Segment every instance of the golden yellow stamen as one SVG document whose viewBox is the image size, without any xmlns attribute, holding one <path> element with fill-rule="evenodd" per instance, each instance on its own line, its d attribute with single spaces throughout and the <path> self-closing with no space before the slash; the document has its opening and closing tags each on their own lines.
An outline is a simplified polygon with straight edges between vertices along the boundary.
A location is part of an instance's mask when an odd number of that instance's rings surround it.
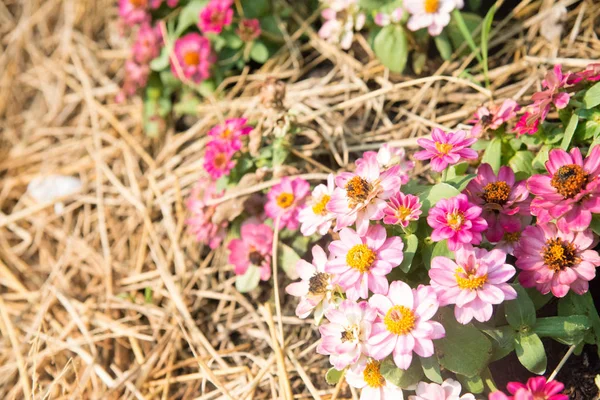
<svg viewBox="0 0 600 400">
<path fill-rule="evenodd" d="M 512 233 L 506 232 L 503 237 L 506 242 L 511 243 L 517 242 L 520 238 L 521 234 L 521 232 L 514 232 Z"/>
<path fill-rule="evenodd" d="M 482 276 L 477 276 L 471 271 L 467 272 L 464 268 L 460 267 L 455 270 L 455 277 L 458 284 L 459 288 L 464 290 L 467 289 L 474 290 L 481 289 L 487 281 L 488 277 L 487 274 Z"/>
<path fill-rule="evenodd" d="M 342 332 L 341 339 L 342 343 L 349 341 L 354 341 L 355 339 L 355 337 L 352 329 L 350 328 Z"/>
<path fill-rule="evenodd" d="M 293 203 L 295 198 L 294 199 L 294 194 L 285 192 L 280 194 L 276 197 L 276 202 L 278 206 L 282 208 L 286 208 L 290 207 Z"/>
<path fill-rule="evenodd" d="M 546 246 L 543 247 L 542 254 L 545 264 L 553 271 L 557 272 L 566 268 L 572 267 L 579 263 L 580 261 L 576 254 L 576 248 L 572 243 L 564 241 L 559 238 L 554 238 L 546 241 Z"/>
<path fill-rule="evenodd" d="M 183 60 L 186 65 L 193 66 L 198 65 L 200 60 L 199 55 L 197 52 L 190 52 L 184 53 Z"/>
<path fill-rule="evenodd" d="M 464 216 L 462 212 L 454 212 L 456 213 L 452 213 L 447 216 L 447 222 L 448 226 L 454 230 L 458 230 L 460 229 L 462 225 L 464 220 Z"/>
<path fill-rule="evenodd" d="M 381 387 L 385 385 L 385 378 L 381 375 L 380 370 L 380 363 L 374 360 L 370 360 L 367 364 L 363 372 L 363 376 L 365 381 L 369 387 L 376 388 Z"/>
<path fill-rule="evenodd" d="M 503 205 L 508 201 L 511 191 L 510 186 L 504 181 L 496 181 L 498 182 L 489 183 L 483 188 L 483 192 L 480 197 L 487 203 L 493 203 Z"/>
<path fill-rule="evenodd" d="M 314 214 L 319 215 L 326 215 L 327 213 L 326 207 L 330 199 L 330 195 L 323 195 L 319 201 L 319 202 L 315 204 L 312 208 Z"/>
<path fill-rule="evenodd" d="M 362 202 L 366 201 L 372 189 L 372 185 L 364 179 L 358 176 L 355 176 L 349 180 L 346 185 L 345 188 L 347 192 L 347 196 L 352 200 L 358 202 Z"/>
<path fill-rule="evenodd" d="M 439 0 L 425 0 L 424 7 L 425 12 L 431 14 L 437 12 L 439 8 Z"/>
<path fill-rule="evenodd" d="M 361 273 L 368 272 L 371 268 L 373 263 L 376 259 L 376 253 L 372 250 L 365 244 L 360 244 L 352 247 L 348 252 L 346 257 L 346 261 L 349 266 L 361 272 Z"/>
<path fill-rule="evenodd" d="M 415 326 L 416 318 L 413 312 L 408 307 L 397 305 L 389 309 L 384 318 L 384 324 L 387 330 L 392 333 L 398 335 L 404 335 L 412 331 Z"/>
<path fill-rule="evenodd" d="M 452 144 L 446 143 L 435 142 L 435 147 L 437 151 L 443 155 L 446 155 L 452 150 L 453 146 Z"/>
<path fill-rule="evenodd" d="M 574 164 L 568 164 L 560 167 L 553 176 L 551 180 L 551 184 L 557 191 L 560 194 L 565 198 L 572 198 L 581 192 L 588 182 L 588 175 L 581 166 Z"/>
<path fill-rule="evenodd" d="M 396 211 L 396 213 L 395 214 L 398 219 L 403 220 L 404 220 L 410 216 L 412 210 L 411 209 L 404 206 L 400 206 Z"/>
</svg>

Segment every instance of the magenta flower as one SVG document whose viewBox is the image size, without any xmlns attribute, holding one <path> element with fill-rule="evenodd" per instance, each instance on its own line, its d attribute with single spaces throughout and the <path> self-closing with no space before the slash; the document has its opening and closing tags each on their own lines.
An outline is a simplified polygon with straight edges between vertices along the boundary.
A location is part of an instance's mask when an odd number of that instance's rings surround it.
<svg viewBox="0 0 600 400">
<path fill-rule="evenodd" d="M 570 73 L 564 74 L 562 72 L 561 65 L 555 65 L 553 70 L 547 72 L 545 78 L 542 82 L 542 86 L 547 89 L 536 93 L 532 97 L 533 102 L 533 107 L 539 110 L 539 118 L 541 122 L 543 122 L 551 108 L 551 104 L 554 104 L 557 109 L 562 109 L 566 107 L 570 99 L 570 95 L 569 93 L 558 91 L 568 84 Z"/>
<path fill-rule="evenodd" d="M 519 136 L 524 134 L 531 135 L 535 134 L 538 130 L 540 122 L 539 116 L 537 113 L 533 114 L 529 112 L 525 112 L 514 127 L 514 132 Z"/>
<path fill-rule="evenodd" d="M 150 7 L 153 9 L 157 9 L 161 6 L 164 1 L 165 0 L 150 0 Z M 173 8 L 177 6 L 179 2 L 179 0 L 166 0 L 166 3 L 169 8 Z"/>
<path fill-rule="evenodd" d="M 138 89 L 145 87 L 151 70 L 147 64 L 139 64 L 132 60 L 127 60 L 125 64 L 125 78 L 121 90 L 117 95 L 115 99 L 117 103 L 123 102 L 126 98 L 134 95 Z"/>
<path fill-rule="evenodd" d="M 326 209 L 336 215 L 337 221 L 335 229 L 339 230 L 355 223 L 359 235 L 364 235 L 368 228 L 370 220 L 381 220 L 384 215 L 383 211 L 386 206 L 385 201 L 399 190 L 401 181 L 398 175 L 399 166 L 395 165 L 381 173 L 376 154 L 372 152 L 367 152 L 362 159 L 356 163 L 357 167 L 355 173 L 347 172 L 342 172 L 335 179 L 336 187 Z"/>
<path fill-rule="evenodd" d="M 258 19 L 242 19 L 239 23 L 238 27 L 236 32 L 242 41 L 246 42 L 250 42 L 258 38 L 261 34 L 261 30 L 260 23 Z"/>
<path fill-rule="evenodd" d="M 425 149 L 414 154 L 413 158 L 419 160 L 424 160 L 431 159 L 431 169 L 437 172 L 441 172 L 449 166 L 456 164 L 462 159 L 466 160 L 477 159 L 477 152 L 467 147 L 478 141 L 476 138 L 466 138 L 466 132 L 461 130 L 454 133 L 451 132 L 447 133 L 438 128 L 434 128 L 432 132 L 432 140 L 423 138 L 418 139 L 417 143 Z"/>
<path fill-rule="evenodd" d="M 227 221 L 216 223 L 212 220 L 214 215 L 216 206 L 206 206 L 206 203 L 210 200 L 219 198 L 223 196 L 223 191 L 217 191 L 214 181 L 201 177 L 193 188 L 190 196 L 186 201 L 186 206 L 191 215 L 186 221 L 190 232 L 198 242 L 209 245 L 212 250 L 219 246 L 226 235 Z"/>
<path fill-rule="evenodd" d="M 436 294 L 432 287 L 422 285 L 415 289 L 411 289 L 405 282 L 395 281 L 390 284 L 387 295 L 375 294 L 369 299 L 369 304 L 377 309 L 379 317 L 373 325 L 369 341 L 369 355 L 377 360 L 381 360 L 391 354 L 397 367 L 405 370 L 409 368 L 412 362 L 413 352 L 422 357 L 430 357 L 435 353 L 432 340 L 441 338 L 445 336 L 444 327 L 438 322 L 430 321 L 437 311 L 439 306 Z"/>
<path fill-rule="evenodd" d="M 496 104 L 492 104 L 489 108 L 484 106 L 478 108 L 475 114 L 475 119 L 468 122 L 475 124 L 471 131 L 471 137 L 481 137 L 483 133 L 489 130 L 497 130 L 506 122 L 516 117 L 516 112 L 521 108 L 513 99 L 507 99 L 499 106 Z"/>
<path fill-rule="evenodd" d="M 517 258 L 516 265 L 522 271 L 518 279 L 524 287 L 534 287 L 543 294 L 551 292 L 557 297 L 564 297 L 570 289 L 580 295 L 587 292 L 589 286 L 588 282 L 596 276 L 596 267 L 600 265 L 600 256 L 594 249 L 596 241 L 591 230 L 565 233 L 557 229 L 556 225 L 550 223 L 545 225 L 527 226 L 514 252 L 514 256 Z"/>
<path fill-rule="evenodd" d="M 384 216 L 383 220 L 385 224 L 401 225 L 404 228 L 408 227 L 410 221 L 416 221 L 422 213 L 421 209 L 422 205 L 420 202 L 418 197 L 410 194 L 407 195 L 399 191 L 396 195 L 390 198 L 384 211 L 385 216 Z"/>
<path fill-rule="evenodd" d="M 432 259 L 429 275 L 431 279 L 431 285 L 436 291 L 440 305 L 457 304 L 454 310 L 457 321 L 462 324 L 467 324 L 474 318 L 481 322 L 488 321 L 492 317 L 493 305 L 500 304 L 506 300 L 514 300 L 517 296 L 516 290 L 507 283 L 516 272 L 514 267 L 505 263 L 507 254 L 499 250 L 486 251 L 485 249 L 474 248 L 470 245 L 458 248 L 455 253 L 456 260 L 439 256 Z"/>
<path fill-rule="evenodd" d="M 228 175 L 235 165 L 235 161 L 232 160 L 232 157 L 235 152 L 227 143 L 216 141 L 212 141 L 207 144 L 203 164 L 204 168 L 213 179 L 217 179 L 224 175 Z"/>
<path fill-rule="evenodd" d="M 154 27 L 144 22 L 140 27 L 137 33 L 137 36 L 132 49 L 133 60 L 140 64 L 148 64 L 150 61 L 158 56 L 162 47 L 162 36 L 158 26 Z"/>
<path fill-rule="evenodd" d="M 527 182 L 529 190 L 535 197 L 531 203 L 531 213 L 536 216 L 539 224 L 544 224 L 553 219 L 558 219 L 557 224 L 560 229 L 566 231 L 574 230 L 581 231 L 585 229 L 590 225 L 593 213 L 600 213 L 600 180 L 598 176 L 600 172 L 600 146 L 596 146 L 589 152 L 584 162 L 579 148 L 573 148 L 570 153 L 560 149 L 554 149 L 550 151 L 548 160 L 545 165 L 549 175 L 535 175 L 529 178 Z"/>
<path fill-rule="evenodd" d="M 241 137 L 247 135 L 252 131 L 253 127 L 247 125 L 247 118 L 232 118 L 226 120 L 221 124 L 216 125 L 207 133 L 215 140 L 219 140 L 228 143 L 229 147 L 236 151 L 241 149 L 242 145 Z"/>
<path fill-rule="evenodd" d="M 361 390 L 360 400 L 403 400 L 403 393 L 401 388 L 396 386 L 385 378 L 381 373 L 380 368 L 380 362 L 366 357 L 361 357 L 356 365 L 346 371 L 346 380 L 349 385 L 353 387 Z"/>
<path fill-rule="evenodd" d="M 325 316 L 330 322 L 319 327 L 322 340 L 317 349 L 317 353 L 324 355 L 330 355 L 330 362 L 336 369 L 341 370 L 357 362 L 362 354 L 366 353 L 367 340 L 371 333 L 372 325 L 377 315 L 376 310 L 365 301 L 358 303 L 351 300 L 345 300 L 336 308 L 330 308 L 325 312 Z"/>
<path fill-rule="evenodd" d="M 306 180 L 299 178 L 291 179 L 285 176 L 278 185 L 273 186 L 267 195 L 268 201 L 264 208 L 267 216 L 275 220 L 280 216 L 280 229 L 286 227 L 291 230 L 297 229 L 299 224 L 298 215 L 304 204 L 304 201 L 310 190 L 310 185 Z"/>
<path fill-rule="evenodd" d="M 171 71 L 178 78 L 182 79 L 181 73 L 185 79 L 189 79 L 195 83 L 200 83 L 204 80 L 209 78 L 211 65 L 217 60 L 211 49 L 210 41 L 206 38 L 197 33 L 189 33 L 175 41 L 174 48 L 174 57 L 171 55 Z"/>
<path fill-rule="evenodd" d="M 600 63 L 594 63 L 588 65 L 585 70 L 571 75 L 568 84 L 576 84 L 582 80 L 586 80 L 590 82 L 600 81 Z"/>
<path fill-rule="evenodd" d="M 488 228 L 485 232 L 486 238 L 493 243 L 499 242 L 506 232 L 517 232 L 521 227 L 521 221 L 525 219 L 530 220 L 529 195 L 525 181 L 515 183 L 515 174 L 509 166 L 501 166 L 497 177 L 489 164 L 482 164 L 478 169 L 476 178 L 470 181 L 465 190 L 470 202 L 483 208 L 482 216 L 487 222 Z"/>
<path fill-rule="evenodd" d="M 300 231 L 305 236 L 311 236 L 317 232 L 321 235 L 325 235 L 329 230 L 335 218 L 334 214 L 326 209 L 335 188 L 334 175 L 329 173 L 327 181 L 327 185 L 319 184 L 313 189 L 311 197 L 306 202 L 306 206 L 298 213 L 298 220 L 300 224 Z"/>
<path fill-rule="evenodd" d="M 416 395 L 412 395 L 408 397 L 408 400 L 476 400 L 473 394 L 468 393 L 460 395 L 462 388 L 460 383 L 452 379 L 446 379 L 442 384 L 419 382 L 416 389 Z"/>
<path fill-rule="evenodd" d="M 228 260 L 230 264 L 234 265 L 234 271 L 236 275 L 244 275 L 248 270 L 252 266 L 260 269 L 260 279 L 264 281 L 269 279 L 271 275 L 271 264 L 273 232 L 268 225 L 251 222 L 246 222 L 241 227 L 240 238 L 231 240 L 228 246 L 230 252 Z"/>
<path fill-rule="evenodd" d="M 233 3 L 233 0 L 211 0 L 203 9 L 200 13 L 198 24 L 200 31 L 204 33 L 211 33 L 220 34 L 224 27 L 228 26 L 232 23 L 233 15 L 233 11 L 231 7 Z"/>
<path fill-rule="evenodd" d="M 403 258 L 402 250 L 404 245 L 400 237 L 394 237 L 388 238 L 384 227 L 380 225 L 373 225 L 368 228 L 366 235 L 362 237 L 350 228 L 344 228 L 340 233 L 340 240 L 333 241 L 329 246 L 332 259 L 328 261 L 325 268 L 326 272 L 338 275 L 337 283 L 345 290 L 348 299 L 368 298 L 369 289 L 374 293 L 388 293 L 388 281 L 386 276 L 391 270 L 402 262 Z"/>
<path fill-rule="evenodd" d="M 126 25 L 131 26 L 139 24 L 150 21 L 150 16 L 148 12 L 148 0 L 119 0 L 119 14 L 122 20 Z"/>
<path fill-rule="evenodd" d="M 510 382 L 507 386 L 508 391 L 514 396 L 508 396 L 500 391 L 489 394 L 489 400 L 569 400 L 568 396 L 564 394 L 560 394 L 564 388 L 564 384 L 555 380 L 547 382 L 545 378 L 540 376 L 529 378 L 526 385 L 519 382 Z"/>
<path fill-rule="evenodd" d="M 461 245 L 468 244 L 477 244 L 481 243 L 482 237 L 481 233 L 487 229 L 488 225 L 484 218 L 480 216 L 483 211 L 481 207 L 471 204 L 468 200 L 466 195 L 462 194 L 448 199 L 441 199 L 429 212 L 427 219 L 429 226 L 433 228 L 431 239 L 435 242 L 441 241 L 447 239 L 448 247 L 451 251 L 457 250 Z"/>
</svg>

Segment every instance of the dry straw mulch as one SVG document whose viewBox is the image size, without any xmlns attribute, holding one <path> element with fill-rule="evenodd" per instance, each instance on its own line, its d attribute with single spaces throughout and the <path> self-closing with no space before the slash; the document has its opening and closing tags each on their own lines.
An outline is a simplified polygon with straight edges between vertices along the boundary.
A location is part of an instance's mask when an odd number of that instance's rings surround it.
<svg viewBox="0 0 600 400">
<path fill-rule="evenodd" d="M 235 292 L 234 278 L 223 251 L 210 252 L 199 247 L 185 231 L 183 201 L 200 172 L 205 131 L 225 115 L 245 115 L 265 126 L 270 118 L 255 96 L 269 75 L 287 81 L 286 105 L 296 111 L 303 128 L 294 153 L 307 162 L 276 174 L 312 173 L 316 177 L 349 165 L 360 151 L 378 147 L 382 141 L 409 146 L 436 126 L 454 128 L 468 120 L 477 106 L 486 101 L 511 97 L 523 102 L 539 87 L 543 71 L 557 61 L 567 68 L 579 68 L 600 57 L 598 34 L 600 11 L 596 1 L 523 1 L 494 26 L 490 60 L 491 89 L 483 88 L 483 72 L 469 56 L 440 64 L 428 61 L 432 75 L 416 79 L 391 75 L 374 59 L 365 40 L 360 38 L 349 55 L 320 40 L 312 28 L 299 18 L 302 30 L 290 33 L 284 50 L 260 70 L 227 80 L 216 97 L 202 105 L 188 130 L 176 133 L 170 128 L 160 140 L 145 139 L 141 127 L 141 104 L 138 98 L 122 105 L 114 102 L 128 52 L 117 23 L 113 0 L 3 0 L 0 7 L 0 399 L 206 399 L 283 398 L 292 391 L 295 398 L 357 398 L 344 383 L 330 388 L 322 379 L 328 361 L 314 352 L 319 338 L 314 327 L 294 317 L 295 302 L 280 290 L 288 283 L 279 273 L 279 297 L 272 297 L 272 281 L 249 297 Z M 83 191 L 66 199 L 63 213 L 56 215 L 51 204 L 38 204 L 24 192 L 34 177 L 50 173 L 77 176 L 84 182 Z M 540 25 L 549 23 L 553 4 L 569 6 L 561 40 L 549 41 L 539 35 Z M 234 199 L 274 184 L 272 180 L 260 185 L 253 182 L 228 197 Z M 297 41 L 304 32 L 309 41 Z"/>
</svg>

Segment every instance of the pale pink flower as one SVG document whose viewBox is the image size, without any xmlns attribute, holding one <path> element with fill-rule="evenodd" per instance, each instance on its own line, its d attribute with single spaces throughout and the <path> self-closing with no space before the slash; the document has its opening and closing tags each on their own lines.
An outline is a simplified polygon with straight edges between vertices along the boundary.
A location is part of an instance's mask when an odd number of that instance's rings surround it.
<svg viewBox="0 0 600 400">
<path fill-rule="evenodd" d="M 332 259 L 327 262 L 325 271 L 338 276 L 337 283 L 345 290 L 348 299 L 368 298 L 369 289 L 374 293 L 388 293 L 388 282 L 386 275 L 403 261 L 403 255 L 402 251 L 404 246 L 401 237 L 394 237 L 388 238 L 384 227 L 380 225 L 373 225 L 368 228 L 365 236 L 361 237 L 353 230 L 349 228 L 342 229 L 340 233 L 340 240 L 333 241 L 329 246 Z"/>
<path fill-rule="evenodd" d="M 553 223 L 526 227 L 513 255 L 517 258 L 516 266 L 523 271 L 519 274 L 519 281 L 525 287 L 534 287 L 543 294 L 551 293 L 557 297 L 564 297 L 571 290 L 580 295 L 588 292 L 589 282 L 596 276 L 596 269 L 600 264 L 600 255 L 593 249 L 597 242 L 591 230 L 577 232 L 571 231 L 567 233 L 560 231 Z"/>
<path fill-rule="evenodd" d="M 394 166 L 381 173 L 376 154 L 372 152 L 366 152 L 361 162 L 357 161 L 357 167 L 355 173 L 347 172 L 342 172 L 335 179 L 336 187 L 327 206 L 327 210 L 335 214 L 337 221 L 335 229 L 339 230 L 355 223 L 359 235 L 364 235 L 369 225 L 369 220 L 380 220 L 384 217 L 383 209 L 387 206 L 385 201 L 398 191 L 400 187 L 400 179 L 398 175 L 399 165 Z"/>
<path fill-rule="evenodd" d="M 306 206 L 298 213 L 298 220 L 300 224 L 300 231 L 305 236 L 311 236 L 317 232 L 321 235 L 325 235 L 329 230 L 335 218 L 334 214 L 327 210 L 327 205 L 330 200 L 335 188 L 334 178 L 334 174 L 329 174 L 327 180 L 327 185 L 319 184 L 313 189 L 311 197 L 306 202 Z"/>
<path fill-rule="evenodd" d="M 115 100 L 119 103 L 123 101 L 128 97 L 132 96 L 136 93 L 138 89 L 145 87 L 151 70 L 147 64 L 139 64 L 132 60 L 127 60 L 125 64 L 125 76 L 121 91 L 117 95 Z"/>
<path fill-rule="evenodd" d="M 531 220 L 529 207 L 530 201 L 526 181 L 515 182 L 515 175 L 511 168 L 507 166 L 500 167 L 497 177 L 489 164 L 481 164 L 474 179 L 470 181 L 465 190 L 470 202 L 483 208 L 482 216 L 487 222 L 488 228 L 485 232 L 486 237 L 490 243 L 500 242 L 506 232 L 515 232 L 520 229 L 523 220 L 527 221 Z"/>
<path fill-rule="evenodd" d="M 150 21 L 150 16 L 148 12 L 148 0 L 119 0 L 119 14 L 122 20 L 126 25 L 131 26 L 139 24 Z"/>
<path fill-rule="evenodd" d="M 451 304 L 456 304 L 454 311 L 457 321 L 462 324 L 467 324 L 474 318 L 481 322 L 487 321 L 492 317 L 493 305 L 517 298 L 517 292 L 507 283 L 516 272 L 514 267 L 505 263 L 507 254 L 499 250 L 493 250 L 489 252 L 484 249 L 474 248 L 470 245 L 462 247 L 455 251 L 455 262 L 449 258 L 439 256 L 432 259 L 429 275 L 431 279 L 431 285 L 437 293 L 440 306 Z"/>
<path fill-rule="evenodd" d="M 261 34 L 261 30 L 260 23 L 258 19 L 244 19 L 240 21 L 240 22 L 236 31 L 241 40 L 245 42 L 250 42 L 258 38 Z"/>
<path fill-rule="evenodd" d="M 426 358 L 434 354 L 433 340 L 445 337 L 445 329 L 439 322 L 429 321 L 436 313 L 439 306 L 436 294 L 432 287 L 420 285 L 417 289 L 412 289 L 405 283 L 401 281 L 395 281 L 390 284 L 387 295 L 375 294 L 369 299 L 369 304 L 377 309 L 379 317 L 373 325 L 368 343 L 370 356 L 377 360 L 381 360 L 391 354 L 397 367 L 405 370 L 410 367 L 414 353 Z"/>
<path fill-rule="evenodd" d="M 529 190 L 535 197 L 531 203 L 531 213 L 537 217 L 538 224 L 544 224 L 556 218 L 560 229 L 566 231 L 574 230 L 581 231 L 587 229 L 591 223 L 592 213 L 600 213 L 600 156 L 600 146 L 595 146 L 588 154 L 584 161 L 579 148 L 573 148 L 570 153 L 560 149 L 554 149 L 550 151 L 548 160 L 545 165 L 549 175 L 534 175 L 528 179 L 527 184 Z"/>
<path fill-rule="evenodd" d="M 332 43 L 339 43 L 342 49 L 349 49 L 351 46 L 354 32 L 361 30 L 365 23 L 366 17 L 364 13 L 360 11 L 357 0 L 335 0 L 328 3 L 329 7 L 322 11 L 322 16 L 325 20 L 319 32 L 320 37 Z"/>
<path fill-rule="evenodd" d="M 150 61 L 158 56 L 162 47 L 162 36 L 158 26 L 153 27 L 149 24 L 143 23 L 138 30 L 136 39 L 133 45 L 132 50 L 133 60 L 140 64 L 148 64 Z"/>
<path fill-rule="evenodd" d="M 253 127 L 247 125 L 247 118 L 232 118 L 224 121 L 224 123 L 216 125 L 208 132 L 208 136 L 210 136 L 215 140 L 219 140 L 227 143 L 234 151 L 240 150 L 242 146 L 242 136 L 247 136 L 252 131 Z"/>
<path fill-rule="evenodd" d="M 385 224 L 400 225 L 405 228 L 409 226 L 409 222 L 418 220 L 422 213 L 421 209 L 422 205 L 420 202 L 418 197 L 410 194 L 405 194 L 399 191 L 396 195 L 390 198 L 384 211 L 385 216 L 384 216 L 383 220 Z"/>
<path fill-rule="evenodd" d="M 226 142 L 216 141 L 212 141 L 207 144 L 203 164 L 204 168 L 213 179 L 217 179 L 224 175 L 228 175 L 235 165 L 235 161 L 231 160 L 235 151 Z"/>
<path fill-rule="evenodd" d="M 542 376 L 529 378 L 526 385 L 519 382 L 509 382 L 507 386 L 508 391 L 514 396 L 509 396 L 499 391 L 489 394 L 489 400 L 569 400 L 569 397 L 565 394 L 560 394 L 564 389 L 564 384 L 554 380 L 548 381 Z"/>
<path fill-rule="evenodd" d="M 198 24 L 200 31 L 204 33 L 213 33 L 220 34 L 224 27 L 228 26 L 232 23 L 233 17 L 233 10 L 231 7 L 233 3 L 233 0 L 210 0 L 210 2 L 204 7 L 200 13 Z"/>
<path fill-rule="evenodd" d="M 475 124 L 471 131 L 471 137 L 481 137 L 483 133 L 489 130 L 493 131 L 498 129 L 506 122 L 516 117 L 516 112 L 519 111 L 520 107 L 513 99 L 506 99 L 501 105 L 493 104 L 488 107 L 484 106 L 478 108 L 475 114 L 475 119 L 468 122 Z"/>
<path fill-rule="evenodd" d="M 381 146 L 377 153 L 371 152 L 366 152 L 363 154 L 363 158 L 357 160 L 356 163 L 357 166 L 364 162 L 369 157 L 364 157 L 368 154 L 375 154 L 376 160 L 382 172 L 394 166 L 399 166 L 397 173 L 399 175 L 401 184 L 406 184 L 410 179 L 409 173 L 413 170 L 415 165 L 414 161 L 411 161 L 406 158 L 406 153 L 404 148 L 399 148 L 393 147 L 386 143 Z"/>
<path fill-rule="evenodd" d="M 407 26 L 411 31 L 416 31 L 423 28 L 427 28 L 430 35 L 435 36 L 439 35 L 443 29 L 450 21 L 450 14 L 457 6 L 456 0 L 404 0 L 404 8 L 412 15 L 408 21 Z"/>
<path fill-rule="evenodd" d="M 419 382 L 416 389 L 416 394 L 409 396 L 408 400 L 476 400 L 473 394 L 468 393 L 460 395 L 462 388 L 460 383 L 452 379 L 446 379 L 442 384 Z"/>
<path fill-rule="evenodd" d="M 174 56 L 171 57 L 171 70 L 174 75 L 181 79 L 180 71 L 186 79 L 189 79 L 195 83 L 200 83 L 204 80 L 210 78 L 210 69 L 216 58 L 211 49 L 210 41 L 206 38 L 197 33 L 189 33 L 175 41 L 174 48 Z"/>
<path fill-rule="evenodd" d="M 455 197 L 440 200 L 434 207 L 430 209 L 427 219 L 429 226 L 433 228 L 431 239 L 435 242 L 441 241 L 447 239 L 448 248 L 452 251 L 454 251 L 464 244 L 477 244 L 481 243 L 482 237 L 482 232 L 486 230 L 488 226 L 486 221 L 480 216 L 482 212 L 482 208 L 469 202 L 466 195 L 461 194 Z"/>
<path fill-rule="evenodd" d="M 351 300 L 343 300 L 337 308 L 330 308 L 324 313 L 329 322 L 320 326 L 319 329 L 322 339 L 317 348 L 317 353 L 324 355 L 330 355 L 330 363 L 338 370 L 342 370 L 348 366 L 355 364 L 359 359 L 362 354 L 366 353 L 367 340 L 371 333 L 371 327 L 377 315 L 377 311 L 365 301 L 358 303 Z"/>
<path fill-rule="evenodd" d="M 431 159 L 431 169 L 437 172 L 441 172 L 450 165 L 457 164 L 461 159 L 466 160 L 477 159 L 477 152 L 469 148 L 472 144 L 476 142 L 477 138 L 467 138 L 466 132 L 461 130 L 453 133 L 449 132 L 447 133 L 438 128 L 434 128 L 432 132 L 432 140 L 424 138 L 417 139 L 417 143 L 425 149 L 414 154 L 413 158 L 419 160 L 424 160 Z"/>
<path fill-rule="evenodd" d="M 205 178 L 200 178 L 193 188 L 189 197 L 186 201 L 186 206 L 191 215 L 185 222 L 188 227 L 190 233 L 195 236 L 196 241 L 207 245 L 212 249 L 217 248 L 226 236 L 227 221 L 223 221 L 216 223 L 212 220 L 217 206 L 207 206 L 206 203 L 210 200 L 216 199 L 223 196 L 223 191 L 218 191 L 215 184 L 212 180 Z"/>
<path fill-rule="evenodd" d="M 240 238 L 231 240 L 228 246 L 230 252 L 228 260 L 230 264 L 234 265 L 234 271 L 236 275 L 244 275 L 251 266 L 256 267 L 260 269 L 260 279 L 264 281 L 269 279 L 271 275 L 271 263 L 272 249 L 273 231 L 268 225 L 251 222 L 246 222 L 241 227 Z"/>
<path fill-rule="evenodd" d="M 361 389 L 361 393 L 360 400 L 403 400 L 404 396 L 401 388 L 396 386 L 385 378 L 381 373 L 380 368 L 380 362 L 363 356 L 356 365 L 346 371 L 346 380 L 349 385 L 355 388 Z"/>
<path fill-rule="evenodd" d="M 404 12 L 403 8 L 399 7 L 389 13 L 379 12 L 375 15 L 374 20 L 375 24 L 382 27 L 386 26 L 392 23 L 399 23 L 402 19 Z"/>
<path fill-rule="evenodd" d="M 267 216 L 275 220 L 280 216 L 280 222 L 279 229 L 286 227 L 291 230 L 297 229 L 299 224 L 298 215 L 304 204 L 305 199 L 310 191 L 310 186 L 308 182 L 301 178 L 290 179 L 289 177 L 284 177 L 279 184 L 273 186 L 267 195 L 268 201 L 264 208 Z"/>
</svg>

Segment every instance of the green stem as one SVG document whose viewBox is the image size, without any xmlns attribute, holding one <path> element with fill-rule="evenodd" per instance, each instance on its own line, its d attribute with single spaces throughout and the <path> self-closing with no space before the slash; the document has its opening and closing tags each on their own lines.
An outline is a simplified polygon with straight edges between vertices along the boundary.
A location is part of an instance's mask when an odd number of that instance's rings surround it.
<svg viewBox="0 0 600 400">
<path fill-rule="evenodd" d="M 447 180 L 448 168 L 447 166 L 447 168 L 443 170 L 442 175 L 442 182 L 445 182 Z"/>
</svg>

